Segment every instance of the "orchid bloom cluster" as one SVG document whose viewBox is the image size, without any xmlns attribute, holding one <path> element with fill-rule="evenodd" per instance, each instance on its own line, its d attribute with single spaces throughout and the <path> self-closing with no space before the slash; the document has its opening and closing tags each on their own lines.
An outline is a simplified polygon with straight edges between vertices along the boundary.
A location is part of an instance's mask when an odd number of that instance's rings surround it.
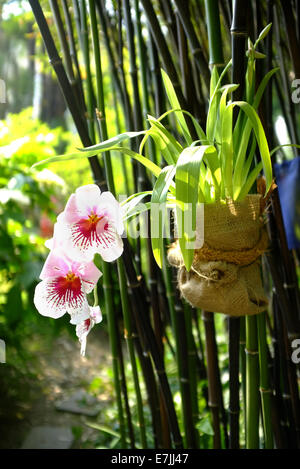
<svg viewBox="0 0 300 469">
<path fill-rule="evenodd" d="M 85 355 L 86 342 L 87 336 L 94 325 L 103 319 L 98 305 L 90 306 L 86 295 L 92 292 L 102 274 L 93 262 L 94 255 L 98 252 L 104 261 L 111 262 L 120 257 L 123 251 L 123 242 L 121 236 L 124 230 L 122 213 L 120 205 L 110 192 L 101 192 L 98 186 L 91 184 L 79 188 L 70 197 L 63 212 L 58 217 L 54 229 L 53 239 L 47 241 L 46 245 L 50 250 L 40 275 L 41 282 L 35 288 L 34 304 L 41 315 L 57 319 L 67 313 L 71 316 L 70 323 L 76 325 L 76 334 L 81 344 L 81 356 Z"/>
</svg>

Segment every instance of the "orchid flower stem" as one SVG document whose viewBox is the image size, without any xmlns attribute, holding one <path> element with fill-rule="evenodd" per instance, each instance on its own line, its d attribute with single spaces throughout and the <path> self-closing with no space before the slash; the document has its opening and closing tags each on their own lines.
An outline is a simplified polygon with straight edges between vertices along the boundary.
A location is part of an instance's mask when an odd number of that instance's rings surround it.
<svg viewBox="0 0 300 469">
<path fill-rule="evenodd" d="M 93 291 L 94 297 L 94 305 L 93 305 L 94 307 L 99 305 L 98 294 L 98 292 L 97 285 L 96 285 Z"/>
</svg>

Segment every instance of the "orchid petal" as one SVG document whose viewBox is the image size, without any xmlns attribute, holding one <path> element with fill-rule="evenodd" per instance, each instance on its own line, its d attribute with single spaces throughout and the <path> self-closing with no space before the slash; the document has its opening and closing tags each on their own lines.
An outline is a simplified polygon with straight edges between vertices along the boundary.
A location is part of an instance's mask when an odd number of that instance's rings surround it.
<svg viewBox="0 0 300 469">
<path fill-rule="evenodd" d="M 38 284 L 35 290 L 34 303 L 37 309 L 41 315 L 54 318 L 58 318 L 62 316 L 67 312 L 71 315 L 72 324 L 77 324 L 83 321 L 89 317 L 89 308 L 85 294 L 79 279 L 78 280 L 78 285 L 76 289 L 67 288 L 63 277 L 57 277 L 55 278 L 49 278 L 44 280 Z"/>
<path fill-rule="evenodd" d="M 103 228 L 99 223 L 99 228 L 97 225 L 97 230 L 99 238 L 98 248 L 97 252 L 100 254 L 104 261 L 111 262 L 115 260 L 121 256 L 123 252 L 123 243 L 122 239 L 108 223 Z"/>
<path fill-rule="evenodd" d="M 113 194 L 107 191 L 102 193 L 100 197 L 100 204 L 101 208 L 105 208 L 106 216 L 114 226 L 118 234 L 122 234 L 124 230 L 124 226 L 123 221 L 124 216 L 123 209 L 113 195 Z"/>
<path fill-rule="evenodd" d="M 53 277 L 64 276 L 67 274 L 70 269 L 70 264 L 67 260 L 62 254 L 59 250 L 51 250 L 46 260 L 40 275 L 40 279 L 43 280 Z"/>
<path fill-rule="evenodd" d="M 86 346 L 87 340 L 87 336 L 92 328 L 93 328 L 95 324 L 101 322 L 102 318 L 102 316 L 101 311 L 99 306 L 95 306 L 97 307 L 89 307 L 90 313 L 90 318 L 86 319 L 85 321 L 81 323 L 76 326 L 76 334 L 81 344 L 81 355 L 85 357 Z"/>
<path fill-rule="evenodd" d="M 93 306 L 95 307 L 90 307 L 90 317 L 95 324 L 97 324 L 101 322 L 103 318 L 102 319 L 102 314 L 99 306 Z"/>
</svg>

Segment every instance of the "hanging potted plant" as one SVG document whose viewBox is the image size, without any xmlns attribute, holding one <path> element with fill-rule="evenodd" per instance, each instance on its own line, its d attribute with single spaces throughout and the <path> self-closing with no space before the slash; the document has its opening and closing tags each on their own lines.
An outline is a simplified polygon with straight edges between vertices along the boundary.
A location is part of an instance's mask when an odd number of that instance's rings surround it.
<svg viewBox="0 0 300 469">
<path fill-rule="evenodd" d="M 267 250 L 268 240 L 263 218 L 266 197 L 273 183 L 271 156 L 263 127 L 257 112 L 263 93 L 270 79 L 277 69 L 270 70 L 255 91 L 255 61 L 263 56 L 255 50 L 270 28 L 268 24 L 254 44 L 249 41 L 248 62 L 246 77 L 246 101 L 230 101 L 230 95 L 240 85 L 236 84 L 221 85 L 225 75 L 231 64 L 231 60 L 220 75 L 215 67 L 211 72 L 210 95 L 205 131 L 190 113 L 181 109 L 172 84 L 166 73 L 162 71 L 165 89 L 172 109 L 158 118 L 148 116 L 150 127 L 147 131 L 123 133 L 106 141 L 71 154 L 49 158 L 47 162 L 87 157 L 109 150 L 119 151 L 143 164 L 156 178 L 153 190 L 137 193 L 128 198 L 123 204 L 128 217 L 141 213 L 139 202 L 151 194 L 151 201 L 143 206 L 149 209 L 152 231 L 151 238 L 153 253 L 158 265 L 162 267 L 164 260 L 164 231 L 167 220 L 165 208 L 169 206 L 174 209 L 177 231 L 177 239 L 168 249 L 168 262 L 178 269 L 178 286 L 183 297 L 195 307 L 236 316 L 255 314 L 265 310 L 267 305 L 260 274 L 260 257 Z M 149 136 L 153 139 L 157 149 L 167 165 L 162 169 L 143 154 Z M 162 123 L 173 112 L 183 138 L 179 142 Z M 138 153 L 120 145 L 124 140 L 143 135 Z M 265 190 L 263 194 L 253 194 L 253 187 L 262 170 L 265 178 Z M 192 123 L 197 134 L 197 140 L 193 139 L 187 122 Z M 233 119 L 234 109 L 238 109 L 237 120 Z M 261 158 L 257 162 L 256 153 Z"/>
</svg>

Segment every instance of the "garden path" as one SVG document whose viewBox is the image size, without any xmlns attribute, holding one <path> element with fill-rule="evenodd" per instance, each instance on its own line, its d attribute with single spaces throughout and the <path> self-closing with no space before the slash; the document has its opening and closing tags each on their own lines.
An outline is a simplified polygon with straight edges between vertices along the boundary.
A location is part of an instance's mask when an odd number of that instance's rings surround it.
<svg viewBox="0 0 300 469">
<path fill-rule="evenodd" d="M 82 412 L 91 410 L 101 420 L 101 412 L 111 401 L 112 392 L 107 372 L 110 362 L 110 357 L 107 336 L 104 329 L 94 327 L 88 338 L 86 357 L 80 357 L 80 344 L 65 332 L 61 332 L 58 338 L 50 343 L 43 343 L 42 336 L 39 340 L 38 352 L 29 367 L 31 372 L 22 377 L 13 374 L 9 385 L 11 390 L 15 387 L 15 392 L 8 392 L 0 408 L 0 448 L 16 449 L 25 446 L 43 447 L 41 441 L 43 430 L 49 437 L 50 445 L 59 447 L 59 438 L 66 439 L 66 445 L 75 448 L 92 448 L 99 444 L 99 431 L 86 425 L 87 420 L 94 421 L 98 418 L 56 409 L 60 406 L 62 400 L 68 399 L 75 395 L 81 394 L 82 399 L 74 403 L 82 407 Z M 63 403 L 62 407 L 70 406 L 70 403 Z"/>
</svg>

